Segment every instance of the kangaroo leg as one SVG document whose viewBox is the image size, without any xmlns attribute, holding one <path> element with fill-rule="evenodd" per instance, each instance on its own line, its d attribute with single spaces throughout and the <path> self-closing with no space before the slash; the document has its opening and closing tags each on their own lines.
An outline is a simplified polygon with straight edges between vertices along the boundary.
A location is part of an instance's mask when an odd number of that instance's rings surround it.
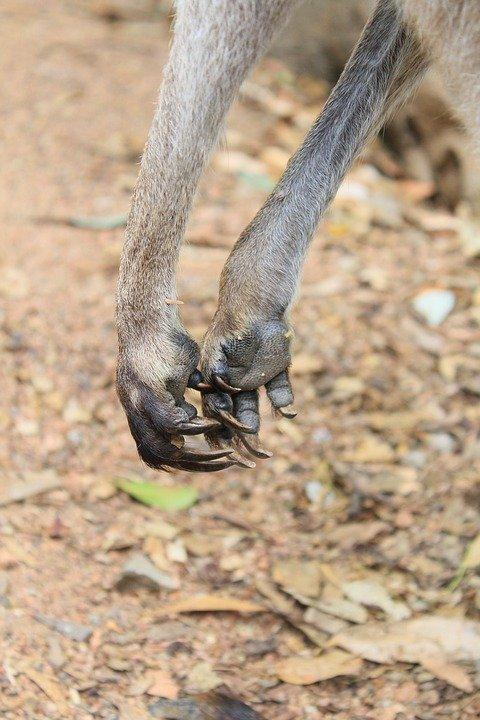
<svg viewBox="0 0 480 720">
<path fill-rule="evenodd" d="M 294 399 L 287 372 L 290 361 L 290 333 L 288 325 L 288 312 L 294 297 L 306 252 L 317 223 L 334 196 L 345 174 L 369 138 L 417 84 L 428 64 L 415 33 L 405 22 L 395 0 L 380 0 L 327 104 L 309 132 L 304 142 L 291 159 L 279 183 L 257 215 L 238 240 L 222 272 L 218 309 L 206 337 L 203 356 L 203 368 L 207 379 L 219 373 L 228 384 L 244 391 L 233 394 L 233 406 L 239 439 L 245 445 L 245 427 L 239 429 L 238 420 L 254 434 L 259 427 L 257 389 L 264 385 L 274 409 L 288 408 Z M 225 405 L 225 394 L 204 393 L 205 413 L 215 418 Z M 246 440 L 251 447 L 253 438 Z"/>
<path fill-rule="evenodd" d="M 150 130 L 132 202 L 119 274 L 117 313 L 119 352 L 117 382 L 118 392 L 140 455 L 146 463 L 155 468 L 168 467 L 204 471 L 220 470 L 234 463 L 229 451 L 201 452 L 185 447 L 183 435 L 200 434 L 218 425 L 218 421 L 197 419 L 195 408 L 184 401 L 186 385 L 201 387 L 201 375 L 196 369 L 199 356 L 198 347 L 185 331 L 178 313 L 175 278 L 179 252 L 198 180 L 216 140 L 226 113 L 246 73 L 267 48 L 275 30 L 286 16 L 292 0 L 178 0 L 173 41 L 158 105 Z"/>
</svg>

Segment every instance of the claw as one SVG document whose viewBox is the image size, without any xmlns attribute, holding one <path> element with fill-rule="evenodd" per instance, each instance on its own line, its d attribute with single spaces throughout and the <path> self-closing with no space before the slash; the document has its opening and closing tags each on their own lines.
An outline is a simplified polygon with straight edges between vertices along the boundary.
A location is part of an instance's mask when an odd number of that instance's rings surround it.
<svg viewBox="0 0 480 720">
<path fill-rule="evenodd" d="M 213 390 L 212 386 L 208 383 L 203 380 L 202 373 L 198 370 L 194 370 L 191 374 L 188 381 L 188 387 L 194 389 L 201 391 L 209 391 Z"/>
<path fill-rule="evenodd" d="M 221 376 L 217 374 L 213 374 L 213 378 L 216 386 L 222 391 L 230 394 L 235 393 L 241 392 L 241 388 L 234 387 L 226 382 Z"/>
<path fill-rule="evenodd" d="M 195 472 L 215 472 L 223 470 L 238 464 L 229 460 L 222 461 L 202 462 L 178 460 L 179 461 L 168 461 L 164 464 L 168 464 L 173 469 L 180 469 Z"/>
<path fill-rule="evenodd" d="M 229 457 L 234 452 L 233 448 L 229 448 L 214 450 L 208 450 L 204 451 L 200 450 L 196 451 L 195 449 L 188 447 L 184 449 L 179 457 L 179 460 L 186 461 L 207 461 L 220 459 Z"/>
<path fill-rule="evenodd" d="M 255 433 L 255 430 L 245 425 L 239 421 L 232 415 L 226 410 L 218 409 L 217 414 L 219 415 L 226 425 L 238 431 L 249 434 Z"/>
<path fill-rule="evenodd" d="M 256 467 L 255 462 L 249 459 L 234 451 L 229 457 L 232 460 L 239 466 L 245 468 L 252 469 Z"/>
<path fill-rule="evenodd" d="M 175 428 L 181 433 L 187 435 L 193 435 L 207 433 L 218 429 L 221 427 L 221 423 L 213 418 L 204 418 L 198 417 L 180 424 Z"/>
<path fill-rule="evenodd" d="M 280 413 L 283 417 L 287 418 L 292 419 L 296 417 L 298 413 L 297 412 L 292 406 L 286 406 L 288 407 L 280 408 L 276 408 L 276 411 Z"/>
<path fill-rule="evenodd" d="M 261 447 L 259 444 L 258 438 L 255 436 L 246 436 L 241 433 L 238 433 L 237 436 L 240 441 L 249 452 L 256 457 L 263 459 L 267 459 L 272 457 L 273 453 Z"/>
<path fill-rule="evenodd" d="M 203 380 L 203 377 L 200 371 L 196 370 L 190 376 L 188 383 L 188 387 L 197 390 L 206 392 L 213 391 L 211 384 Z"/>
</svg>

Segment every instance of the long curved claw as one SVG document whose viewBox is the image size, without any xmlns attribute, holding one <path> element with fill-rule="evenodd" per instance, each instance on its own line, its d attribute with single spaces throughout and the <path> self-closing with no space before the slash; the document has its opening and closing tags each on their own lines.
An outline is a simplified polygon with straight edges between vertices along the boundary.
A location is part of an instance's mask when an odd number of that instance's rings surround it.
<svg viewBox="0 0 480 720">
<path fill-rule="evenodd" d="M 197 417 L 180 424 L 175 428 L 181 433 L 187 435 L 194 435 L 207 433 L 218 429 L 221 427 L 221 423 L 213 418 L 207 418 Z"/>
<path fill-rule="evenodd" d="M 190 376 L 187 384 L 189 388 L 194 389 L 200 391 L 204 391 L 208 392 L 213 390 L 211 384 L 204 381 L 202 373 L 198 370 L 195 370 Z"/>
<path fill-rule="evenodd" d="M 238 466 L 249 469 L 253 469 L 257 466 L 255 462 L 234 451 L 230 456 L 230 459 L 235 461 Z"/>
<path fill-rule="evenodd" d="M 213 378 L 214 382 L 218 389 L 229 394 L 233 394 L 241 392 L 241 388 L 234 387 L 225 381 L 221 376 L 217 374 L 213 374 Z"/>
<path fill-rule="evenodd" d="M 259 444 L 258 437 L 253 435 L 247 436 L 243 435 L 242 433 L 238 433 L 236 437 L 244 446 L 251 454 L 258 458 L 265 459 L 271 458 L 273 455 L 273 453 L 263 448 Z"/>
<path fill-rule="evenodd" d="M 218 409 L 217 413 L 226 425 L 234 430 L 249 434 L 255 433 L 255 430 L 242 423 L 236 419 L 233 415 L 227 411 L 222 409 Z"/>
<path fill-rule="evenodd" d="M 234 448 L 229 448 L 214 450 L 194 450 L 193 448 L 185 447 L 180 454 L 178 459 L 184 461 L 208 461 L 222 459 L 231 456 L 234 452 Z"/>
<path fill-rule="evenodd" d="M 297 412 L 293 407 L 294 406 L 285 406 L 287 407 L 280 408 L 276 408 L 275 411 L 282 415 L 284 417 L 290 419 L 292 419 L 296 417 L 298 413 Z"/>
<path fill-rule="evenodd" d="M 174 461 L 166 461 L 165 464 L 170 466 L 173 469 L 178 469 L 196 472 L 217 472 L 231 467 L 238 464 L 229 460 L 225 461 L 199 462 L 183 460 L 179 459 Z"/>
</svg>

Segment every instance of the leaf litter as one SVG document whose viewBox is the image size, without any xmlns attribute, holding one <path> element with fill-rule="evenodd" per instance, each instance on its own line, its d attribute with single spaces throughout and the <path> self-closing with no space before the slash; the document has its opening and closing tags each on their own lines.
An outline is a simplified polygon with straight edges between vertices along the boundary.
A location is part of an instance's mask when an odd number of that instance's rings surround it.
<svg viewBox="0 0 480 720">
<path fill-rule="evenodd" d="M 233 707 L 218 697 L 224 686 L 244 703 L 233 708 L 241 718 L 332 720 L 440 718 L 467 720 L 480 716 L 478 656 L 444 644 L 442 636 L 465 638 L 465 628 L 480 620 L 478 559 L 479 509 L 478 386 L 480 299 L 474 214 L 464 208 L 452 211 L 434 207 L 432 185 L 402 177 L 401 165 L 376 143 L 351 173 L 312 244 L 292 322 L 295 334 L 293 378 L 299 415 L 293 422 L 262 415 L 262 437 L 275 456 L 251 472 L 232 468 L 220 478 L 182 473 L 160 477 L 141 465 L 113 389 L 116 345 L 112 306 L 123 231 L 115 221 L 128 204 L 138 167 L 125 143 L 98 153 L 102 138 L 146 138 L 160 62 L 166 57 L 170 33 L 160 14 L 150 21 L 152 2 L 108 1 L 124 18 L 113 27 L 86 0 L 75 10 L 61 1 L 48 3 L 42 13 L 13 11 L 13 0 L 7 0 L 1 47 L 10 71 L 5 77 L 8 135 L 3 149 L 2 238 L 0 250 L 0 351 L 5 380 L 0 415 L 0 654 L 0 704 L 7 719 L 23 715 L 42 720 L 90 717 L 144 720 L 154 699 L 168 693 L 161 711 L 192 719 L 227 717 Z M 226 132 L 227 149 L 221 147 L 201 187 L 182 255 L 179 281 L 180 313 L 200 342 L 216 305 L 219 275 L 229 249 L 265 199 L 288 155 L 293 152 L 326 98 L 325 83 L 290 72 L 281 61 L 268 58 L 258 67 L 233 111 Z M 121 593 L 116 583 L 135 552 L 149 562 L 147 574 L 164 573 L 152 587 L 137 578 Z M 306 686 L 280 680 L 275 670 L 281 662 L 294 674 L 297 664 L 317 680 Z M 445 293 L 427 298 L 432 325 L 411 303 L 427 289 Z M 411 622 L 440 622 L 457 622 L 431 632 Z M 30 483 L 48 475 L 54 484 L 43 493 Z M 143 21 L 130 21 L 126 8 L 141 7 Z M 201 699 L 184 691 L 218 686 Z M 79 216 L 88 221 L 75 229 L 62 220 Z M 111 477 L 136 483 L 119 491 Z M 153 62 L 142 62 L 142 83 L 135 83 L 141 56 Z M 29 665 L 31 676 L 19 671 L 19 657 Z M 59 218 L 63 223 L 36 223 L 39 217 Z M 131 111 L 126 115 L 124 88 L 128 88 Z M 54 30 L 60 26 L 65 42 L 59 45 Z M 25 107 L 37 108 L 26 125 Z M 332 675 L 349 667 L 358 673 Z"/>
<path fill-rule="evenodd" d="M 372 662 L 383 663 L 403 662 L 420 664 L 436 676 L 466 692 L 473 691 L 473 685 L 466 672 L 455 664 L 455 661 L 480 662 L 480 623 L 462 618 L 451 618 L 438 615 L 431 615 L 396 623 L 370 624 L 337 634 L 330 640 L 329 644 L 338 646 L 354 654 Z"/>
</svg>

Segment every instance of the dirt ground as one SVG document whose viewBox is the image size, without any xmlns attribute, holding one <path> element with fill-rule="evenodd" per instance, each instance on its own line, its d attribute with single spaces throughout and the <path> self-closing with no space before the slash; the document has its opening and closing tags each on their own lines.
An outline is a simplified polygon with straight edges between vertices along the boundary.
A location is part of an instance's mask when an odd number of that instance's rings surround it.
<svg viewBox="0 0 480 720">
<path fill-rule="evenodd" d="M 168 47 L 168 26 L 164 18 L 129 10 L 114 18 L 106 2 L 4 0 L 0 14 L 2 57 L 2 133 L 0 273 L 0 481 L 0 709 L 3 718 L 143 720 L 149 717 L 208 719 L 203 693 L 231 692 L 267 720 L 423 720 L 476 718 L 480 715 L 480 553 L 479 472 L 480 265 L 471 246 L 478 242 L 464 211 L 452 215 L 429 204 L 430 186 L 396 177 L 393 161 L 375 152 L 352 172 L 313 243 L 293 321 L 296 336 L 293 375 L 299 414 L 295 421 L 272 419 L 266 407 L 262 439 L 275 456 L 252 470 L 230 470 L 221 475 L 153 474 L 140 463 L 115 394 L 114 288 L 123 229 L 82 229 L 71 224 L 107 222 L 126 212 Z M 278 60 L 266 60 L 247 84 L 230 117 L 224 140 L 204 178 L 183 254 L 179 293 L 187 326 L 199 340 L 215 308 L 218 275 L 229 249 L 264 198 L 325 98 L 325 86 L 306 77 L 294 78 Z M 188 510 L 169 514 L 136 502 L 115 488 L 115 479 L 127 477 L 196 487 L 200 499 Z M 433 287 L 454 304 L 444 320 L 431 327 L 411 303 Z M 126 562 L 159 570 L 148 587 L 124 574 Z M 211 611 L 179 613 L 178 601 L 190 600 L 193 611 L 206 602 Z M 183 696 L 193 699 L 189 707 L 174 702 Z"/>
</svg>

